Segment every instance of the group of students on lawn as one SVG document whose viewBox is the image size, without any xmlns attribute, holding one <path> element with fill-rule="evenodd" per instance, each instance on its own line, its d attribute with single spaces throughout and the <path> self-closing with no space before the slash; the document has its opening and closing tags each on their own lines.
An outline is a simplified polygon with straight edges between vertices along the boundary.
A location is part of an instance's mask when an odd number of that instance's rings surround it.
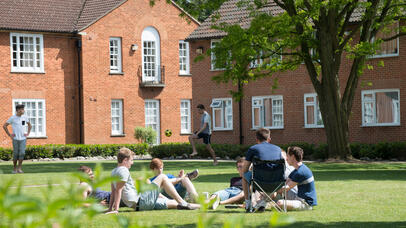
<svg viewBox="0 0 406 228">
<path fill-rule="evenodd" d="M 92 189 L 89 184 L 84 182 L 79 184 L 85 187 L 84 197 L 91 197 L 95 198 L 108 207 L 107 213 L 118 213 L 119 206 L 124 206 L 132 208 L 137 211 L 171 209 L 179 209 L 192 210 L 200 208 L 200 204 L 196 204 L 198 194 L 192 182 L 199 174 L 197 169 L 190 173 L 186 174 L 181 169 L 177 177 L 163 172 L 164 164 L 158 157 L 151 160 L 150 167 L 156 176 L 148 180 L 151 189 L 138 194 L 129 170 L 133 164 L 133 159 L 134 153 L 127 148 L 121 148 L 117 155 L 118 165 L 110 174 L 120 180 L 111 183 L 111 192 L 102 191 L 98 189 Z M 241 203 L 245 201 L 245 207 L 247 212 L 253 212 L 248 210 L 252 202 L 248 199 L 249 186 L 249 182 L 251 175 L 250 166 L 254 157 L 264 160 L 275 160 L 283 158 L 286 160 L 287 166 L 285 174 L 288 177 L 285 185 L 272 195 L 272 197 L 280 207 L 285 204 L 288 210 L 311 210 L 313 206 L 317 206 L 317 200 L 313 175 L 310 169 L 306 165 L 302 163 L 303 155 L 303 150 L 298 147 L 289 147 L 286 153 L 277 146 L 270 143 L 270 130 L 262 128 L 256 131 L 256 140 L 257 144 L 249 148 L 245 158 L 237 159 L 236 166 L 239 176 L 231 178 L 230 183 L 230 187 L 216 192 L 211 195 L 207 201 L 210 207 L 215 210 L 218 205 Z M 93 175 L 91 167 L 81 166 L 79 170 L 86 173 L 91 177 Z M 263 199 L 258 199 L 255 206 L 267 207 Z M 282 199 L 277 200 L 283 192 L 288 192 L 286 198 L 286 202 Z"/>
</svg>

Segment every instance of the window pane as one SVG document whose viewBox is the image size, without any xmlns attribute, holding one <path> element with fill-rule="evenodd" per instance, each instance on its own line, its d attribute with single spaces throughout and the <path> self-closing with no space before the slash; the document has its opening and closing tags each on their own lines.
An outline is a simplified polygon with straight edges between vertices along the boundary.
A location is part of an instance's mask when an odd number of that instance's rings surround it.
<svg viewBox="0 0 406 228">
<path fill-rule="evenodd" d="M 270 98 L 265 98 L 263 102 L 264 102 L 264 126 L 272 126 L 272 99 Z"/>
<path fill-rule="evenodd" d="M 314 117 L 314 106 L 306 106 L 306 113 L 307 115 L 306 124 L 310 125 L 315 124 Z"/>
<path fill-rule="evenodd" d="M 253 113 L 254 117 L 253 117 L 254 119 L 254 127 L 258 127 L 262 126 L 260 124 L 260 108 L 254 108 L 254 115 Z"/>
<path fill-rule="evenodd" d="M 394 123 L 397 121 L 398 117 L 398 93 L 396 92 L 379 92 L 375 94 L 376 104 L 376 117 L 377 123 Z"/>
<path fill-rule="evenodd" d="M 218 128 L 222 128 L 222 124 L 221 121 L 222 123 L 221 116 L 222 110 L 220 109 L 216 109 L 214 110 L 215 116 L 215 125 L 214 127 Z"/>
</svg>

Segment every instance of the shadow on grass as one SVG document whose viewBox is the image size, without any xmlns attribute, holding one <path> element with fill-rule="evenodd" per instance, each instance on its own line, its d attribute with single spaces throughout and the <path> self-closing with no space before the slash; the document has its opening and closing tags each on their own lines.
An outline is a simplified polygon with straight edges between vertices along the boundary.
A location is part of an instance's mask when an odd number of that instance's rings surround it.
<svg viewBox="0 0 406 228">
<path fill-rule="evenodd" d="M 360 228 L 359 227 L 371 228 L 372 227 L 386 227 L 384 228 L 391 227 L 406 228 L 406 222 L 362 222 L 358 221 L 344 222 L 322 223 L 315 222 L 311 221 L 310 222 L 306 221 L 307 222 L 297 222 L 287 226 L 283 226 L 286 228 L 309 227 L 333 228 L 354 227 Z M 259 225 L 253 226 L 245 225 L 248 227 L 269 227 L 269 223 L 264 223 Z"/>
<path fill-rule="evenodd" d="M 285 228 L 310 227 L 332 228 L 355 227 L 359 228 L 360 227 L 370 228 L 371 227 L 391 227 L 406 228 L 406 222 L 340 222 L 330 223 L 306 222 L 299 222 L 286 226 L 284 226 Z M 183 224 L 181 225 L 167 225 L 167 227 L 178 228 L 192 228 L 196 227 L 196 224 Z M 269 223 L 264 223 L 259 225 L 251 226 L 249 224 L 245 224 L 245 227 L 254 227 L 267 228 L 269 227 Z M 223 227 L 223 224 L 217 223 L 210 226 L 213 227 Z M 154 228 L 158 228 L 162 226 L 153 226 Z"/>
<path fill-rule="evenodd" d="M 317 181 L 369 180 L 393 180 L 406 181 L 406 164 L 361 164 L 357 165 L 351 164 L 338 164 L 319 163 L 310 165 L 316 180 Z M 171 173 L 174 175 L 178 175 L 178 170 L 184 169 L 187 173 L 197 168 L 200 169 L 200 175 L 196 182 L 229 183 L 230 178 L 238 175 L 235 169 L 234 163 L 230 162 L 222 162 L 217 166 L 213 166 L 211 161 L 204 162 L 196 161 L 165 161 L 165 173 Z M 25 173 L 41 173 L 76 172 L 79 165 L 85 165 L 94 168 L 97 163 L 101 163 L 104 170 L 109 172 L 117 166 L 116 161 L 102 161 L 98 162 L 86 161 L 80 161 L 76 162 L 53 162 L 27 163 L 23 164 L 23 169 Z M 135 162 L 131 169 L 132 174 L 144 169 L 148 170 L 149 166 L 149 160 Z M 12 163 L 0 164 L 0 171 L 4 174 L 11 174 L 12 168 Z M 204 174 L 205 170 L 212 173 L 220 169 L 223 173 L 213 174 Z M 223 171 L 227 169 L 227 174 Z"/>
</svg>

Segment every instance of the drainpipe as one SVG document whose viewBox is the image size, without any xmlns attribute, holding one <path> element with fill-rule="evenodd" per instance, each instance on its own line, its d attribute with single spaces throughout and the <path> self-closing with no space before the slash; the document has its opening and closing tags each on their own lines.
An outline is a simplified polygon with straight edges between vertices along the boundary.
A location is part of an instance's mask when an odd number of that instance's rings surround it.
<svg viewBox="0 0 406 228">
<path fill-rule="evenodd" d="M 82 78 L 81 71 L 82 65 L 81 60 L 82 42 L 80 38 L 76 41 L 77 52 L 78 68 L 78 89 L 79 109 L 79 144 L 83 144 L 84 143 L 83 124 L 83 101 L 82 92 L 83 94 L 82 87 Z"/>
<path fill-rule="evenodd" d="M 242 124 L 242 101 L 243 97 L 241 96 L 238 102 L 239 118 L 239 141 L 240 145 L 242 145 L 244 140 Z M 238 80 L 238 92 L 241 92 L 242 88 L 242 86 L 240 80 Z"/>
</svg>

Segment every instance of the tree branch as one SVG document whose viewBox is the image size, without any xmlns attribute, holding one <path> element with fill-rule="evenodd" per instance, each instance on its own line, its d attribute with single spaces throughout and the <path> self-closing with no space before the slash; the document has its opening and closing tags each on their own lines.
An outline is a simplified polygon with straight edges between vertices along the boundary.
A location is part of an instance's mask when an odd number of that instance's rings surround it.
<svg viewBox="0 0 406 228">
<path fill-rule="evenodd" d="M 406 35 L 406 32 L 399 32 L 399 33 L 391 37 L 383 39 L 382 40 L 386 42 L 387 41 L 388 41 L 398 38 L 398 37 Z"/>
</svg>

